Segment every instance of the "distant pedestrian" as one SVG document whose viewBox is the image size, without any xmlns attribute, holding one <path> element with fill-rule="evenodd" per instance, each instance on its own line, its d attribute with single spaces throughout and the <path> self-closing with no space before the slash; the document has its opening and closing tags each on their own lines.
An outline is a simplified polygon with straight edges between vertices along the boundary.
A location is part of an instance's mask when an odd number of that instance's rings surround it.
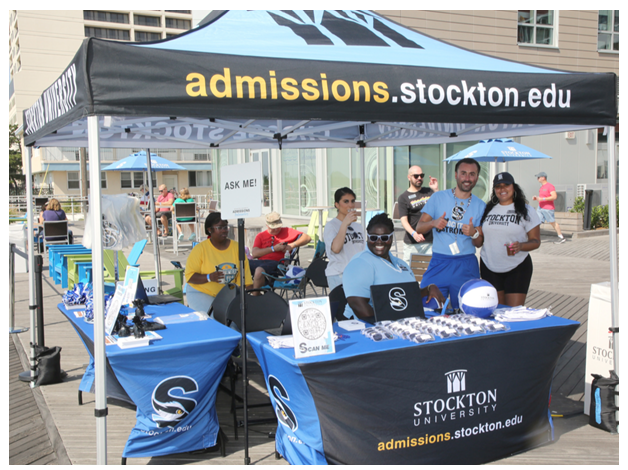
<svg viewBox="0 0 628 470">
<path fill-rule="evenodd" d="M 556 230 L 559 239 L 553 243 L 557 244 L 565 243 L 565 239 L 562 233 L 559 225 L 555 220 L 555 207 L 554 202 L 557 198 L 557 194 L 554 186 L 547 181 L 547 174 L 544 172 L 540 172 L 535 176 L 541 185 L 539 192 L 539 196 L 533 196 L 533 200 L 540 202 L 537 211 L 541 222 L 547 222 Z"/>
</svg>

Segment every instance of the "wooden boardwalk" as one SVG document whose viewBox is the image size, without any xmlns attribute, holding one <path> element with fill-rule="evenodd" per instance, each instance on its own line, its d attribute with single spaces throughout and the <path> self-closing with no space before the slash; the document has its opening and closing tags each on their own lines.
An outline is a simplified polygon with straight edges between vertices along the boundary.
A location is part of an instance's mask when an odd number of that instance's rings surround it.
<svg viewBox="0 0 628 470">
<path fill-rule="evenodd" d="M 506 465 L 541 464 L 619 464 L 619 437 L 588 426 L 588 417 L 582 414 L 588 301 L 591 284 L 608 280 L 608 236 L 591 239 L 579 239 L 560 245 L 545 243 L 533 256 L 535 272 L 527 304 L 532 307 L 551 307 L 552 313 L 580 321 L 581 325 L 567 346 L 555 372 L 552 412 L 565 417 L 554 419 L 557 439 L 552 443 L 493 463 Z M 25 384 L 16 380 L 16 375 L 25 369 L 25 363 L 20 367 L 17 357 L 20 348 L 27 350 L 31 332 L 11 335 L 18 346 L 10 352 L 10 464 L 63 464 L 90 465 L 96 463 L 94 395 L 84 394 L 82 407 L 77 403 L 77 389 L 89 356 L 72 327 L 56 308 L 63 291 L 52 283 L 46 272 L 46 259 L 44 279 L 44 301 L 46 346 L 62 346 L 62 367 L 68 375 L 63 383 L 31 389 Z M 240 439 L 235 439 L 232 416 L 229 411 L 230 400 L 226 393 L 219 392 L 217 403 L 219 421 L 228 438 L 226 457 L 222 458 L 218 451 L 202 454 L 185 453 L 161 457 L 129 459 L 127 464 L 178 464 L 241 465 L 244 460 L 243 428 L 239 429 Z M 109 402 L 107 422 L 107 460 L 109 464 L 118 464 L 128 435 L 135 422 L 135 412 L 131 407 Z M 285 459 L 275 460 L 272 435 L 275 425 L 258 425 L 249 428 L 249 455 L 254 465 L 286 465 Z M 28 277 L 19 273 L 16 277 L 16 325 L 28 326 Z M 263 377 L 258 369 L 251 373 L 250 401 L 264 401 L 266 394 Z M 187 254 L 183 253 L 176 257 L 162 250 L 162 266 L 168 265 L 170 259 L 185 262 Z M 252 418 L 273 416 L 270 407 L 249 412 Z M 151 268 L 152 256 L 150 245 L 142 257 L 142 267 Z M 303 249 L 302 264 L 307 264 L 312 250 Z M 44 424 L 48 425 L 48 432 L 39 432 Z"/>
</svg>

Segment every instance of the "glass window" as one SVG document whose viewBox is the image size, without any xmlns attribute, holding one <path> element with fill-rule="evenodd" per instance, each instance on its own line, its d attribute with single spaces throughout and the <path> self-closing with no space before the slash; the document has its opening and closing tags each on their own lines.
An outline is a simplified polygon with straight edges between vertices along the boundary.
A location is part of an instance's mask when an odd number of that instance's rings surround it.
<svg viewBox="0 0 628 470">
<path fill-rule="evenodd" d="M 80 173 L 78 172 L 71 171 L 67 173 L 67 186 L 68 190 L 76 190 L 80 189 Z"/>
<path fill-rule="evenodd" d="M 350 177 L 351 171 L 351 164 L 350 157 L 351 149 L 337 148 L 329 148 L 327 151 L 327 179 L 328 197 L 327 199 L 329 207 L 334 205 L 334 195 L 336 190 L 343 187 L 351 187 Z M 335 214 L 332 209 L 329 214 Z"/>
<path fill-rule="evenodd" d="M 84 19 L 87 20 L 109 22 L 127 24 L 129 23 L 129 15 L 124 13 L 116 13 L 112 12 L 100 11 L 84 10 Z"/>
<path fill-rule="evenodd" d="M 98 28 L 85 26 L 85 37 L 93 37 L 105 39 L 122 40 L 126 41 L 130 40 L 130 32 L 125 30 L 121 30 L 105 28 Z"/>
<path fill-rule="evenodd" d="M 212 187 L 212 171 L 208 170 L 202 171 L 188 171 L 188 187 Z"/>
<path fill-rule="evenodd" d="M 395 201 L 409 187 L 408 174 L 408 169 L 412 166 L 416 165 L 421 167 L 422 171 L 425 175 L 422 186 L 429 187 L 429 176 L 433 176 L 439 180 L 439 189 L 445 188 L 444 183 L 440 178 L 441 168 L 441 146 L 438 144 L 406 147 L 395 147 L 394 152 L 394 170 L 395 174 L 394 181 L 394 193 Z"/>
<path fill-rule="evenodd" d="M 136 31 L 135 34 L 135 41 L 138 42 L 145 42 L 156 41 L 162 39 L 161 34 L 161 33 L 148 32 Z"/>
<path fill-rule="evenodd" d="M 148 183 L 148 178 L 145 172 L 120 172 L 120 180 L 121 188 L 126 189 L 136 189 Z M 152 183 L 154 188 L 156 187 L 156 178 L 153 173 Z"/>
<path fill-rule="evenodd" d="M 134 24 L 137 25 L 160 27 L 161 25 L 161 18 L 157 17 L 141 15 L 134 15 Z"/>
<path fill-rule="evenodd" d="M 301 215 L 299 209 L 300 196 L 299 179 L 299 158 L 297 149 L 283 149 L 281 153 L 282 183 L 282 206 L 284 214 L 295 215 Z"/>
<path fill-rule="evenodd" d="M 189 30 L 191 27 L 191 21 L 189 20 L 184 19 L 166 18 L 166 27 L 168 28 L 179 29 Z"/>
<path fill-rule="evenodd" d="M 555 29 L 555 12 L 552 10 L 518 10 L 518 44 L 524 44 L 545 45 L 550 46 L 555 45 L 554 37 Z"/>
<path fill-rule="evenodd" d="M 492 187 L 492 183 L 490 177 L 490 163 L 484 162 L 480 162 L 480 174 L 476 185 L 472 192 L 475 195 L 487 203 Z M 446 144 L 446 158 L 447 158 L 477 143 L 478 142 L 461 142 L 457 143 Z M 455 174 L 455 170 L 456 162 L 447 163 L 446 172 L 446 180 L 448 189 L 456 187 Z M 441 184 L 440 189 L 444 188 Z"/>
<path fill-rule="evenodd" d="M 600 10 L 598 16 L 598 50 L 608 50 L 619 51 L 619 10 Z"/>
</svg>

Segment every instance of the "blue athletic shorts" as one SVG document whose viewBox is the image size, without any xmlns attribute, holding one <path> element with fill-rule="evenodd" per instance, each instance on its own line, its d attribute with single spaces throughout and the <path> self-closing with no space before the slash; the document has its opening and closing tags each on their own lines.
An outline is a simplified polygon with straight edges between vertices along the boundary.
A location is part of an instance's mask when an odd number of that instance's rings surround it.
<svg viewBox="0 0 628 470">
<path fill-rule="evenodd" d="M 434 253 L 427 270 L 423 276 L 421 283 L 422 288 L 434 283 L 445 297 L 450 296 L 450 304 L 452 308 L 459 308 L 458 295 L 460 289 L 463 284 L 469 280 L 480 278 L 479 266 L 477 258 L 475 254 L 463 255 L 447 255 Z"/>
<path fill-rule="evenodd" d="M 542 224 L 543 222 L 554 223 L 555 219 L 554 210 L 543 209 L 537 208 L 537 213 Z"/>
</svg>

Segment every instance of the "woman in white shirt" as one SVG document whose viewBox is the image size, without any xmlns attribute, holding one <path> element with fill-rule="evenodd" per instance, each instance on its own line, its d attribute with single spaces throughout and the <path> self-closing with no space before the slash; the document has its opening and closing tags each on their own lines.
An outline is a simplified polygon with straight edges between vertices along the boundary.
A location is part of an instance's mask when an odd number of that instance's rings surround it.
<svg viewBox="0 0 628 470">
<path fill-rule="evenodd" d="M 335 202 L 334 206 L 338 211 L 337 217 L 328 221 L 324 229 L 324 236 L 326 252 L 329 262 L 325 271 L 330 291 L 342 283 L 342 277 L 345 267 L 354 255 L 366 249 L 362 225 L 357 222 L 357 213 L 355 209 L 356 194 L 348 187 L 337 189 L 334 196 Z"/>
<path fill-rule="evenodd" d="M 481 221 L 481 228 L 484 239 L 480 255 L 480 269 L 481 277 L 489 282 L 496 288 L 500 304 L 511 306 L 524 306 L 533 270 L 532 261 L 528 252 L 537 249 L 540 245 L 540 220 L 535 210 L 529 206 L 521 188 L 516 184 L 511 174 L 505 172 L 495 175 L 491 199 L 487 205 Z"/>
</svg>

